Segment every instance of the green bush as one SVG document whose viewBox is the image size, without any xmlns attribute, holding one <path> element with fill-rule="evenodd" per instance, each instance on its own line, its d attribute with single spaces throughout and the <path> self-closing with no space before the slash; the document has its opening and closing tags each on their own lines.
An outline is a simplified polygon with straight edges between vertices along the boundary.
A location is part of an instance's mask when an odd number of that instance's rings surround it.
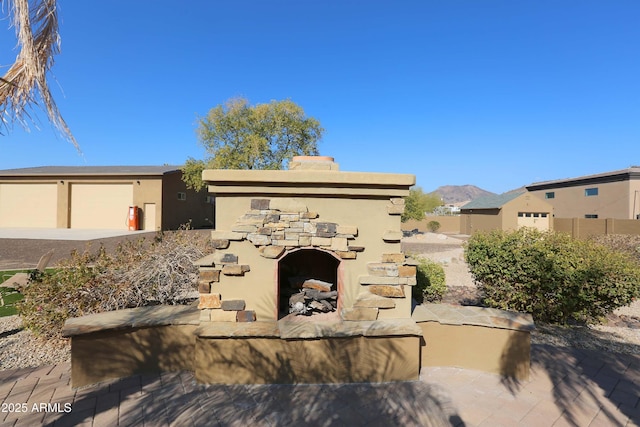
<svg viewBox="0 0 640 427">
<path fill-rule="evenodd" d="M 438 263 L 425 258 L 415 258 L 418 262 L 416 278 L 418 283 L 412 289 L 413 296 L 419 301 L 426 301 L 433 302 L 441 300 L 446 290 L 446 282 L 445 273 L 442 265 Z"/>
<path fill-rule="evenodd" d="M 83 253 L 74 252 L 54 269 L 43 274 L 24 289 L 24 300 L 17 305 L 25 326 L 40 335 L 48 337 L 59 337 L 64 323 L 68 318 L 112 310 L 158 304 L 177 304 L 190 302 L 196 290 L 197 268 L 192 263 L 212 251 L 209 238 L 202 234 L 191 233 L 184 229 L 173 232 L 159 233 L 154 241 L 140 240 L 136 242 L 130 241 L 119 245 L 113 253 L 107 253 L 103 247 L 93 252 L 87 250 Z"/>
<path fill-rule="evenodd" d="M 640 295 L 640 267 L 625 254 L 619 253 L 592 241 L 574 240 L 569 235 L 523 228 L 514 232 L 495 231 L 488 233 L 477 233 L 468 240 L 465 250 L 466 260 L 483 296 L 483 302 L 486 306 L 531 313 L 536 321 L 565 324 L 571 319 L 587 322 L 597 321 L 619 307 L 627 305 Z"/>
<path fill-rule="evenodd" d="M 440 228 L 441 224 L 437 221 L 431 221 L 427 223 L 427 229 L 432 232 L 435 232 Z"/>
</svg>

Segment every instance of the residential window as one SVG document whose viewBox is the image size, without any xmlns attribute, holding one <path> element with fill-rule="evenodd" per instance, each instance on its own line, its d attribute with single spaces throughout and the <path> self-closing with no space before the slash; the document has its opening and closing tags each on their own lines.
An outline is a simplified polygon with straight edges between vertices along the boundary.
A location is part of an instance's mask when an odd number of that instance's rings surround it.
<svg viewBox="0 0 640 427">
<path fill-rule="evenodd" d="M 598 215 L 596 214 L 586 214 L 585 217 L 587 219 L 597 219 L 598 217 Z"/>
<path fill-rule="evenodd" d="M 546 192 L 545 195 L 545 199 L 554 199 L 555 197 L 555 192 Z"/>
<path fill-rule="evenodd" d="M 541 213 L 541 217 L 543 218 L 547 218 L 548 214 L 546 213 Z"/>
<path fill-rule="evenodd" d="M 524 217 L 524 213 L 523 212 L 519 212 L 518 215 L 518 217 Z"/>
<path fill-rule="evenodd" d="M 598 189 L 597 187 L 595 188 L 589 188 L 585 189 L 585 196 L 597 196 L 598 194 Z"/>
<path fill-rule="evenodd" d="M 186 193 L 184 192 L 178 192 L 177 195 L 178 200 L 185 201 L 186 199 Z"/>
</svg>

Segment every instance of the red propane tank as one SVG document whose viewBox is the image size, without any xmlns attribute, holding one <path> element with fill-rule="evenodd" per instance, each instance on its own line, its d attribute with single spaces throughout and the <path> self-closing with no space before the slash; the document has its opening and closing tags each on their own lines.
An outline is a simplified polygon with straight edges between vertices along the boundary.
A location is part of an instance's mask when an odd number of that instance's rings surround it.
<svg viewBox="0 0 640 427">
<path fill-rule="evenodd" d="M 139 229 L 139 222 L 138 207 L 136 206 L 130 206 L 129 208 L 128 221 L 128 230 L 130 231 L 134 231 Z"/>
</svg>

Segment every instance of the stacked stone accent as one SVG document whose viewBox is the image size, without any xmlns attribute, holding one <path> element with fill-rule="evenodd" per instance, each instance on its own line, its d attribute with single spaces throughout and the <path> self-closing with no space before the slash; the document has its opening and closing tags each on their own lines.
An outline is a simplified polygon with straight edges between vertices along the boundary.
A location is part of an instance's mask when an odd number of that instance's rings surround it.
<svg viewBox="0 0 640 427">
<path fill-rule="evenodd" d="M 416 278 L 417 268 L 408 261 L 403 253 L 391 253 L 382 255 L 380 262 L 371 262 L 367 264 L 368 275 L 359 277 L 359 282 L 366 290 L 358 296 L 352 308 L 342 310 L 341 317 L 345 320 L 361 321 L 366 320 L 377 320 L 379 310 L 392 308 L 396 305 L 392 298 L 405 298 L 405 286 L 415 286 L 417 282 Z"/>
<path fill-rule="evenodd" d="M 195 265 L 199 267 L 199 278 L 198 282 L 199 296 L 199 303 L 197 308 L 201 310 L 200 319 L 201 322 L 251 322 L 256 320 L 256 316 L 255 311 L 245 310 L 245 300 L 222 300 L 220 293 L 211 292 L 213 284 L 220 281 L 220 275 L 242 275 L 250 270 L 248 265 L 242 265 L 238 264 L 238 258 L 235 254 L 215 252 L 195 262 Z"/>
<path fill-rule="evenodd" d="M 408 263 L 403 253 L 388 253 L 382 255 L 380 262 L 372 262 L 367 264 L 368 275 L 359 277 L 359 283 L 365 290 L 357 298 L 352 308 L 343 308 L 341 314 L 342 319 L 348 321 L 368 321 L 377 320 L 379 310 L 394 308 L 396 304 L 392 299 L 397 298 L 405 298 L 405 286 L 416 286 L 416 267 Z M 391 198 L 387 207 L 387 214 L 392 215 L 403 215 L 406 201 L 402 198 Z M 397 243 L 401 241 L 402 232 L 398 230 L 384 230 L 381 237 L 385 243 Z"/>
<path fill-rule="evenodd" d="M 239 264 L 237 255 L 221 250 L 228 249 L 232 241 L 248 241 L 255 246 L 262 257 L 270 259 L 279 259 L 287 250 L 304 247 L 314 247 L 332 252 L 342 259 L 356 259 L 359 252 L 363 252 L 366 248 L 353 244 L 358 235 L 358 227 L 320 220 L 318 212 L 310 212 L 305 204 L 293 198 L 251 199 L 250 209 L 232 225 L 230 230 L 212 230 L 212 243 L 218 251 L 198 261 L 200 276 L 199 284 L 201 321 L 227 321 L 236 322 L 256 320 L 255 311 L 245 310 L 244 301 L 222 301 L 220 295 L 211 292 L 213 283 L 220 281 L 220 275 L 243 275 L 250 271 L 250 266 Z M 416 267 L 408 263 L 403 253 L 382 254 L 380 261 L 368 263 L 367 274 L 358 279 L 364 291 L 357 298 L 352 308 L 342 308 L 341 319 L 348 321 L 377 320 L 379 310 L 394 308 L 396 304 L 393 299 L 406 297 L 405 286 L 416 286 Z M 404 198 L 391 198 L 387 207 L 388 215 L 401 215 L 405 209 Z M 399 243 L 403 234 L 398 230 L 381 230 L 381 238 L 388 243 Z"/>
<path fill-rule="evenodd" d="M 332 222 L 326 222 L 318 219 L 318 213 L 309 211 L 306 205 L 294 199 L 251 199 L 251 209 L 239 218 L 229 231 L 212 230 L 212 239 L 219 245 L 225 248 L 229 246 L 229 241 L 238 241 L 247 240 L 259 249 L 260 255 L 266 258 L 277 259 L 287 250 L 299 247 L 316 247 L 334 252 L 340 259 L 356 259 L 357 253 L 363 251 L 364 247 L 356 246 L 350 244 L 358 236 L 358 227 L 351 225 L 342 225 Z"/>
</svg>

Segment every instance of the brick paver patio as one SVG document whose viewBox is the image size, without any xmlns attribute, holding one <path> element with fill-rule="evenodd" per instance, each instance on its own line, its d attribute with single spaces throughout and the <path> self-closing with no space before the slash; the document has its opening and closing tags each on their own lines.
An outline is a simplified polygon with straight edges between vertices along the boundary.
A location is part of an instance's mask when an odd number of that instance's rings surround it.
<svg viewBox="0 0 640 427">
<path fill-rule="evenodd" d="M 254 385 L 250 386 L 198 385 L 190 372 L 138 375 L 75 390 L 70 387 L 70 364 L 16 370 L 0 371 L 0 426 L 236 426 L 281 426 L 298 425 L 321 426 L 587 426 L 640 426 L 640 355 L 611 354 L 534 344 L 532 350 L 532 375 L 528 381 L 518 381 L 483 372 L 453 368 L 423 368 L 421 381 L 377 384 L 309 385 Z"/>
</svg>

